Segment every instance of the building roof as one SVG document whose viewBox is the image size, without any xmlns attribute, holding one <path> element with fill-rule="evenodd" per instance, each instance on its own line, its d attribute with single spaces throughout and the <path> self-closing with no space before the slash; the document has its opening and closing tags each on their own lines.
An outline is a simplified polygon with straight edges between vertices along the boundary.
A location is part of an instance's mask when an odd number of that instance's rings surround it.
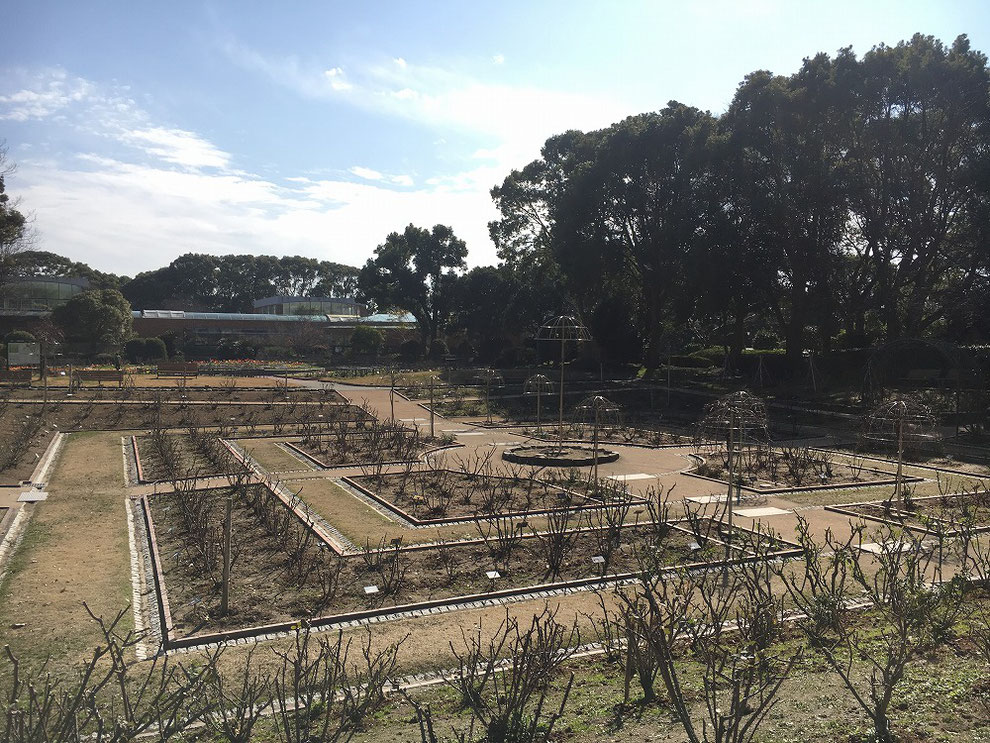
<svg viewBox="0 0 990 743">
<path fill-rule="evenodd" d="M 178 310 L 143 310 L 131 312 L 134 319 L 150 319 L 216 321 L 240 321 L 261 323 L 286 322 L 317 322 L 348 325 L 356 323 L 378 325 L 413 325 L 417 323 L 412 313 L 379 313 L 364 317 L 351 317 L 328 315 L 279 315 L 252 313 L 190 312 Z"/>
<path fill-rule="evenodd" d="M 157 319 L 242 321 L 261 322 L 327 322 L 327 315 L 276 315 L 249 313 L 195 312 L 190 312 L 178 310 L 144 310 L 131 312 L 134 318 Z"/>
<path fill-rule="evenodd" d="M 21 276 L 12 277 L 10 281 L 11 285 L 30 282 L 53 283 L 65 284 L 77 286 L 85 289 L 90 286 L 90 280 L 85 277 L 69 276 L 64 277 L 43 275 L 25 275 Z"/>
<path fill-rule="evenodd" d="M 316 296 L 296 296 L 278 295 L 254 300 L 251 305 L 256 308 L 293 302 L 335 302 L 353 305 L 359 305 L 353 298 L 322 297 Z"/>
<path fill-rule="evenodd" d="M 357 322 L 371 324 L 415 324 L 417 319 L 410 313 L 377 313 L 359 319 Z"/>
</svg>

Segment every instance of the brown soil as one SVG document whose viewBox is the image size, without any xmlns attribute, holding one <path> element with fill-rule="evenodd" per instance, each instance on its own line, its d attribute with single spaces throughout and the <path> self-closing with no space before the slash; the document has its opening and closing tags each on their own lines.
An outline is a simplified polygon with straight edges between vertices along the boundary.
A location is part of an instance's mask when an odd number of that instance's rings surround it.
<svg viewBox="0 0 990 743">
<path fill-rule="evenodd" d="M 477 593 L 549 582 L 544 549 L 536 537 L 519 538 L 507 561 L 495 557 L 485 543 L 451 544 L 441 547 L 385 549 L 381 570 L 370 567 L 364 554 L 344 557 L 340 588 L 334 600 L 321 608 L 315 579 L 308 579 L 302 586 L 294 576 L 288 553 L 264 530 L 247 507 L 239 504 L 234 508 L 235 560 L 232 573 L 231 612 L 225 617 L 217 617 L 220 595 L 217 576 L 211 576 L 186 532 L 177 507 L 170 507 L 170 495 L 157 495 L 150 499 L 168 596 L 177 635 L 184 636 L 318 615 L 327 615 Z M 725 547 L 720 541 L 670 529 L 657 556 L 664 565 L 722 559 Z M 602 551 L 594 531 L 577 532 L 557 581 L 601 576 L 601 567 L 590 560 Z M 645 525 L 623 528 L 621 543 L 607 571 L 620 573 L 635 570 L 637 550 L 646 545 L 654 531 Z M 400 578 L 392 589 L 384 575 L 397 553 Z M 502 576 L 493 584 L 484 573 L 497 568 Z M 378 585 L 380 592 L 369 596 L 363 591 L 367 585 Z M 705 545 L 695 552 L 688 547 L 693 540 Z M 218 519 L 222 508 L 212 511 Z"/>
<path fill-rule="evenodd" d="M 909 499 L 906 504 L 894 502 L 870 502 L 845 505 L 843 509 L 874 518 L 893 521 L 903 525 L 923 529 L 929 529 L 939 521 L 943 522 L 948 529 L 956 528 L 965 523 L 977 528 L 990 526 L 990 495 L 985 491 L 975 493 L 961 493 L 945 496 Z"/>
<path fill-rule="evenodd" d="M 375 447 L 368 436 L 353 432 L 343 436 L 328 435 L 312 437 L 292 443 L 312 456 L 326 466 L 356 465 L 380 459 L 384 461 L 401 461 L 418 459 L 423 453 L 437 445 L 435 441 L 430 442 L 420 438 L 417 443 L 404 446 Z"/>
<path fill-rule="evenodd" d="M 644 446 L 686 445 L 693 441 L 690 437 L 667 431 L 641 429 L 621 426 L 601 429 L 598 435 L 599 442 L 617 444 L 632 444 Z M 565 428 L 564 440 L 593 442 L 594 431 L 584 426 Z M 557 435 L 557 425 L 549 426 L 544 425 L 540 434 L 534 426 L 523 429 L 523 435 L 538 436 L 552 441 Z"/>
<path fill-rule="evenodd" d="M 758 489 L 764 484 L 775 487 L 797 487 L 820 486 L 839 487 L 892 479 L 892 473 L 873 469 L 873 463 L 859 461 L 854 467 L 844 461 L 838 461 L 829 455 L 819 455 L 826 458 L 815 464 L 804 467 L 798 465 L 788 466 L 788 454 L 774 448 L 768 456 L 754 457 L 743 455 L 734 464 L 736 478 L 741 474 L 743 484 Z M 703 462 L 693 472 L 698 475 L 724 481 L 728 479 L 727 462 L 723 453 L 712 455 L 702 451 Z"/>
<path fill-rule="evenodd" d="M 473 476 L 452 470 L 436 469 L 416 472 L 358 476 L 348 478 L 419 520 L 443 519 L 489 515 L 493 513 L 521 513 L 600 503 L 589 492 L 591 485 L 585 482 L 569 483 L 563 487 L 544 481 L 528 478 L 495 477 L 488 475 Z"/>
<path fill-rule="evenodd" d="M 228 405 L 187 405 L 171 402 L 160 404 L 153 402 L 126 405 L 92 399 L 84 403 L 54 402 L 44 405 L 18 401 L 0 402 L 0 483 L 17 482 L 29 478 L 37 460 L 55 431 L 106 430 L 130 430 L 155 427 L 176 428 L 219 426 L 234 428 L 242 435 L 252 433 L 260 427 L 271 427 L 274 434 L 299 430 L 298 424 L 321 422 L 326 419 L 339 417 L 366 418 L 366 414 L 357 407 L 349 405 L 300 405 L 281 403 L 270 406 L 233 403 Z"/>
<path fill-rule="evenodd" d="M 196 448 L 188 434 L 167 434 L 177 446 L 180 460 L 179 471 L 198 477 L 209 477 L 226 474 L 200 450 Z M 147 436 L 137 436 L 138 449 L 145 481 L 161 481 L 170 479 L 171 474 L 161 459 L 151 437 Z"/>
<path fill-rule="evenodd" d="M 70 398 L 68 387 L 51 387 L 47 396 L 52 400 L 81 399 L 154 401 L 159 398 L 163 400 L 216 401 L 221 403 L 240 402 L 252 402 L 345 403 L 346 399 L 335 390 L 291 387 L 284 389 L 273 387 L 214 387 L 171 385 L 165 380 L 160 380 L 159 386 L 87 386 L 73 391 Z M 7 391 L 12 400 L 35 400 L 44 399 L 43 389 L 18 387 Z"/>
</svg>

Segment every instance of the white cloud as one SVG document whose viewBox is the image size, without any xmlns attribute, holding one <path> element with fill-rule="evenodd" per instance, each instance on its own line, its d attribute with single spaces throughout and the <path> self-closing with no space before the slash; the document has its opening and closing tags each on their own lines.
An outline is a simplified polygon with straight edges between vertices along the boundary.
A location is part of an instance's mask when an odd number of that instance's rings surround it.
<svg viewBox="0 0 990 743">
<path fill-rule="evenodd" d="M 392 184 L 402 186 L 413 186 L 414 182 L 411 176 L 402 174 L 396 175 L 384 174 L 378 171 L 368 168 L 360 166 L 353 166 L 347 171 L 358 177 L 368 180 Z"/>
<path fill-rule="evenodd" d="M 408 65 L 405 59 L 401 57 L 398 57 L 393 60 L 396 65 L 400 68 L 404 68 Z"/>
<path fill-rule="evenodd" d="M 165 161 L 192 168 L 208 167 L 222 169 L 228 166 L 231 155 L 220 150 L 211 143 L 191 132 L 178 129 L 155 128 L 128 131 L 123 135 L 124 140 Z"/>
<path fill-rule="evenodd" d="M 361 108 L 426 124 L 440 131 L 456 129 L 491 138 L 492 148 L 504 157 L 501 164 L 505 170 L 522 165 L 538 156 L 540 148 L 548 136 L 571 129 L 591 129 L 606 126 L 640 109 L 626 104 L 608 94 L 593 94 L 493 83 L 457 71 L 396 61 L 387 65 L 349 65 L 347 103 Z M 261 72 L 277 83 L 293 90 L 304 97 L 343 100 L 325 75 L 291 57 L 285 58 L 269 57 L 241 45 L 228 43 L 224 48 L 231 60 L 244 67 Z M 342 79 L 343 70 L 332 79 Z M 502 54 L 492 59 L 497 63 Z"/>
<path fill-rule="evenodd" d="M 279 183 L 253 176 L 171 169 L 84 155 L 73 164 L 23 159 L 12 186 L 36 215 L 42 248 L 86 262 L 100 269 L 129 275 L 164 265 L 182 252 L 277 254 L 298 254 L 360 266 L 390 231 L 402 229 L 406 224 L 450 224 L 472 249 L 472 262 L 492 262 L 494 254 L 485 225 L 496 216 L 490 199 L 478 199 L 474 192 L 453 190 L 445 186 L 412 191 L 391 189 L 386 183 L 312 179 L 296 176 Z"/>
<path fill-rule="evenodd" d="M 505 63 L 505 58 L 503 54 L 499 53 L 492 56 L 492 62 L 496 65 L 501 65 Z"/>
<path fill-rule="evenodd" d="M 47 118 L 90 96 L 94 90 L 92 84 L 81 78 L 70 77 L 61 68 L 53 68 L 30 76 L 21 71 L 15 71 L 12 78 L 20 78 L 21 89 L 0 96 L 0 120 L 24 121 Z"/>
<path fill-rule="evenodd" d="M 331 100 L 430 126 L 447 162 L 469 162 L 417 183 L 413 175 L 353 164 L 342 176 L 314 175 L 314 171 L 287 173 L 277 179 L 255 176 L 234 156 L 198 132 L 152 119 L 123 88 L 96 84 L 60 73 L 17 88 L 0 99 L 0 116 L 51 116 L 74 111 L 68 124 L 103 139 L 110 156 L 85 150 L 71 159 L 52 157 L 45 161 L 22 156 L 19 170 L 10 187 L 35 214 L 42 248 L 90 263 L 99 269 L 129 274 L 164 265 L 182 252 L 300 254 L 360 266 L 389 232 L 410 224 L 448 224 L 469 244 L 471 266 L 495 261 L 486 223 L 498 217 L 488 191 L 512 169 L 536 157 L 545 138 L 569 128 L 602 127 L 624 115 L 616 101 L 589 95 L 488 83 L 457 72 L 393 61 L 378 67 L 317 68 L 292 57 L 272 60 L 243 47 L 228 47 L 230 57 L 309 98 Z M 484 142 L 472 155 L 460 155 L 452 149 L 452 130 Z M 341 172 L 328 163 L 321 172 Z M 15 95 L 25 89 L 38 95 Z"/>
<path fill-rule="evenodd" d="M 335 67 L 324 71 L 324 75 L 329 82 L 331 89 L 335 91 L 351 90 L 352 85 L 344 79 L 345 75 L 344 71 L 339 67 Z"/>
<path fill-rule="evenodd" d="M 349 172 L 361 178 L 378 181 L 382 180 L 383 176 L 381 173 L 372 169 L 359 166 L 354 166 L 349 169 Z"/>
</svg>

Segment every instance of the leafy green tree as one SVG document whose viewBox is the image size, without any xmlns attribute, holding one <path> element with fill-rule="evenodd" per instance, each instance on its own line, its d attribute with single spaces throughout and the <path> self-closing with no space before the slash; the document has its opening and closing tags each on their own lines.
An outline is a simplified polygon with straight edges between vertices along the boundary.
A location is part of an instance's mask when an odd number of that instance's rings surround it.
<svg viewBox="0 0 990 743">
<path fill-rule="evenodd" d="M 849 144 L 851 226 L 847 242 L 861 270 L 855 274 L 857 295 L 872 298 L 888 338 L 918 336 L 932 331 L 987 272 L 985 209 L 987 201 L 988 135 L 990 131 L 990 76 L 985 55 L 971 49 L 967 36 L 959 36 L 949 48 L 930 36 L 918 35 L 893 47 L 881 45 L 868 52 L 859 63 L 844 65 L 845 82 L 854 94 L 854 135 Z"/>
<path fill-rule="evenodd" d="M 28 221 L 24 214 L 19 211 L 17 201 L 12 199 L 5 191 L 5 177 L 11 174 L 15 168 L 7 159 L 7 149 L 4 142 L 0 139 L 0 306 L 4 296 L 6 287 L 15 274 L 15 263 L 18 254 L 27 249 L 29 240 L 28 229 Z"/>
<path fill-rule="evenodd" d="M 86 291 L 72 297 L 69 301 L 53 310 L 52 317 L 55 323 L 61 328 L 67 341 L 88 344 L 100 352 L 117 352 L 130 336 L 133 322 L 130 305 L 119 291 L 111 289 Z"/>
<path fill-rule="evenodd" d="M 375 251 L 375 257 L 367 262 L 359 274 L 358 285 L 360 293 L 381 308 L 400 308 L 409 312 L 416 318 L 424 345 L 428 350 L 447 324 L 452 307 L 453 289 L 457 270 L 464 268 L 467 249 L 464 241 L 457 238 L 450 227 L 436 224 L 431 231 L 409 224 L 402 234 L 392 232 Z"/>
<path fill-rule="evenodd" d="M 297 256 L 285 257 L 241 255 L 215 256 L 189 253 L 178 257 L 169 266 L 140 274 L 123 286 L 122 291 L 133 305 L 141 308 L 184 309 L 223 312 L 252 312 L 252 300 L 274 295 L 350 297 L 355 295 L 358 270 L 354 267 Z"/>
<path fill-rule="evenodd" d="M 363 325 L 358 325 L 354 330 L 350 339 L 350 346 L 353 353 L 363 355 L 377 355 L 380 351 L 385 341 L 385 337 L 381 330 Z"/>
<path fill-rule="evenodd" d="M 835 66 L 826 54 L 805 60 L 800 71 L 789 78 L 773 76 L 763 71 L 746 76 L 721 124 L 725 137 L 722 187 L 724 208 L 714 215 L 729 214 L 733 220 L 726 240 L 710 259 L 728 268 L 729 294 L 735 301 L 736 322 L 758 305 L 766 308 L 783 335 L 792 366 L 800 362 L 806 343 L 806 327 L 816 324 L 826 338 L 837 332 L 830 320 L 838 314 L 834 303 L 836 274 L 847 217 L 846 177 L 843 154 L 848 140 L 849 96 L 836 81 Z"/>
</svg>

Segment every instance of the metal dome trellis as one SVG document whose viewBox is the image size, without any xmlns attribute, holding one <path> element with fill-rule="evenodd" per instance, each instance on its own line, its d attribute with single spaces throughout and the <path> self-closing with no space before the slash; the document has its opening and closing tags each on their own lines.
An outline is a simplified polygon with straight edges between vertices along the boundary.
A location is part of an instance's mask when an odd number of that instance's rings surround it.
<svg viewBox="0 0 990 743">
<path fill-rule="evenodd" d="M 613 418 L 617 422 L 620 409 L 618 405 L 601 395 L 593 395 L 584 399 L 576 406 L 576 410 L 581 411 L 590 417 L 593 422 L 593 482 L 596 486 L 598 482 L 598 454 L 599 432 L 603 419 Z"/>
<path fill-rule="evenodd" d="M 566 342 L 571 341 L 576 343 L 590 340 L 590 336 L 586 327 L 575 317 L 571 315 L 559 315 L 543 324 L 538 331 L 536 337 L 537 341 L 560 341 L 560 371 L 558 432 L 560 445 L 562 446 L 564 430 L 563 424 L 564 412 L 564 363 Z"/>
<path fill-rule="evenodd" d="M 738 391 L 723 396 L 707 406 L 700 425 L 702 436 L 726 441 L 728 482 L 726 508 L 728 531 L 726 535 L 726 567 L 731 557 L 731 548 L 734 511 L 733 507 L 734 465 L 741 448 L 745 444 L 755 444 L 759 446 L 769 446 L 770 437 L 766 405 L 763 400 L 745 391 Z M 741 496 L 741 490 L 737 487 L 737 501 Z M 729 575 L 725 572 L 722 579 L 727 581 Z"/>
<path fill-rule="evenodd" d="M 542 431 L 541 419 L 542 397 L 545 394 L 552 394 L 553 390 L 553 383 L 549 378 L 542 374 L 534 374 L 525 380 L 523 393 L 526 397 L 536 395 L 537 433 Z"/>
<path fill-rule="evenodd" d="M 903 464 L 904 454 L 907 449 L 916 449 L 939 439 L 936 416 L 928 406 L 911 397 L 898 397 L 881 402 L 865 417 L 860 435 L 862 440 L 896 449 L 897 455 L 897 468 L 894 492 L 892 498 L 900 504 L 903 500 Z"/>
</svg>

